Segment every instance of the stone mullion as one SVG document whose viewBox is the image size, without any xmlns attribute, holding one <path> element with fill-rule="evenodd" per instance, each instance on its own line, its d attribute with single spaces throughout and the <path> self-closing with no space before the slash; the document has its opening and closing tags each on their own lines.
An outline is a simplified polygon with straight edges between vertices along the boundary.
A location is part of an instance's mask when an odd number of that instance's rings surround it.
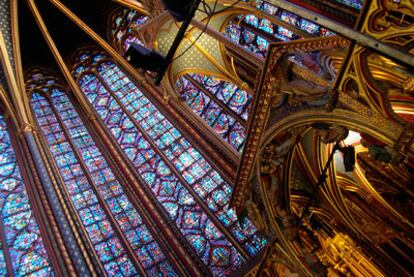
<svg viewBox="0 0 414 277">
<path fill-rule="evenodd" d="M 217 104 L 224 110 L 229 114 L 236 119 L 236 121 L 240 123 L 244 128 L 247 128 L 247 122 L 243 119 L 235 112 L 220 100 L 217 97 L 217 96 L 212 93 L 207 89 L 205 88 L 190 76 L 189 75 L 185 75 L 185 79 L 186 78 L 195 86 L 204 93 L 207 94 L 210 98 L 215 100 L 214 102 Z"/>
<path fill-rule="evenodd" d="M 181 259 L 187 264 L 186 269 L 191 271 L 196 276 L 206 276 L 210 275 L 209 270 L 204 264 L 188 243 L 182 234 L 171 220 L 165 213 L 161 204 L 157 200 L 149 188 L 146 187 L 145 182 L 136 170 L 131 162 L 113 137 L 110 131 L 104 122 L 99 118 L 95 118 L 94 114 L 91 122 L 104 142 L 107 149 L 111 150 L 111 157 L 115 158 L 117 164 L 123 164 L 122 170 L 125 174 L 125 176 L 131 184 L 133 184 L 132 188 L 136 196 L 144 203 L 151 218 L 163 232 L 168 234 L 167 237 L 169 238 L 168 242 L 173 244 L 174 248 L 179 250 Z M 94 110 L 93 106 L 89 103 L 87 104 Z M 194 266 L 194 261 L 197 261 L 197 266 Z M 180 238 L 178 243 L 176 239 L 176 237 Z"/>
<path fill-rule="evenodd" d="M 96 253 L 78 214 L 69 196 L 69 193 L 64 185 L 64 181 L 58 170 L 58 167 L 50 151 L 44 135 L 41 131 L 40 133 L 36 133 L 37 137 L 35 137 L 36 145 L 39 145 L 40 153 L 43 160 L 47 162 L 46 167 L 47 171 L 50 172 L 53 186 L 59 201 L 63 204 L 64 216 L 61 214 L 61 218 L 65 217 L 69 223 L 70 227 L 74 231 L 74 235 L 79 246 L 83 250 L 84 256 L 90 258 L 88 265 L 99 275 L 106 276 L 105 270 Z M 70 253 L 71 259 L 74 260 L 73 253 Z M 63 238 L 68 234 L 63 231 Z M 51 203 L 52 209 L 55 206 Z M 44 183 L 44 182 L 41 178 L 41 182 Z M 55 218 L 59 221 L 58 217 Z M 33 114 L 35 114 L 33 110 Z"/>
<path fill-rule="evenodd" d="M 167 258 L 176 269 L 183 275 L 198 275 L 197 271 L 193 270 L 197 265 L 192 261 L 189 263 L 183 262 L 180 255 L 181 249 L 178 249 L 179 242 L 175 240 L 175 235 L 170 232 L 166 232 L 168 226 L 155 211 L 155 207 L 148 205 L 148 198 L 143 199 L 145 194 L 143 191 L 137 191 L 140 185 L 135 178 L 134 174 L 130 171 L 123 158 L 119 155 L 118 151 L 114 147 L 114 142 L 109 139 L 111 135 L 105 132 L 95 114 L 85 115 L 82 108 L 73 103 L 75 108 L 98 147 L 101 151 L 128 196 L 134 208 L 138 211 L 142 218 L 144 223 L 148 228 L 155 239 L 162 249 Z M 182 255 L 188 258 L 187 254 Z M 190 274 L 188 270 L 193 273 Z"/>
<path fill-rule="evenodd" d="M 189 192 L 196 200 L 202 208 L 205 213 L 207 214 L 217 227 L 227 238 L 245 259 L 249 259 L 249 255 L 238 242 L 233 236 L 223 225 L 218 219 L 215 214 L 211 211 L 200 197 L 187 182 L 181 174 L 175 167 L 168 159 L 165 155 L 157 146 L 152 139 L 143 129 L 129 111 L 127 111 L 123 104 L 116 94 L 112 91 L 100 75 L 96 74 L 97 77 L 101 83 L 105 88 L 111 95 L 121 108 L 134 124 L 136 128 L 140 131 L 142 135 L 145 139 L 151 146 L 156 153 L 160 156 L 163 161 L 173 173 L 183 186 L 186 187 Z"/>
<path fill-rule="evenodd" d="M 51 212 L 56 220 L 57 226 L 62 235 L 63 242 L 66 246 L 70 257 L 73 262 L 76 272 L 85 276 L 90 276 L 97 272 L 101 272 L 94 262 L 89 259 L 88 253 L 84 247 L 83 242 L 78 232 L 74 227 L 74 222 L 71 216 L 54 179 L 51 179 L 54 177 L 49 164 L 45 164 L 52 159 L 46 156 L 39 139 L 32 132 L 25 132 L 24 137 L 27 143 L 29 151 L 33 156 L 33 161 L 41 183 L 42 183 L 46 196 L 50 202 Z"/>
<path fill-rule="evenodd" d="M 105 201 L 101 196 L 98 189 L 95 185 L 91 176 L 90 175 L 86 165 L 74 144 L 71 138 L 69 131 L 66 127 L 59 113 L 56 109 L 49 97 L 46 98 L 54 114 L 58 120 L 58 122 L 64 133 L 67 140 L 73 151 L 92 190 L 96 196 L 100 205 L 104 211 L 116 234 L 126 251 L 127 255 L 131 260 L 134 265 L 140 273 L 144 276 L 146 276 L 145 271 L 135 254 L 127 240 L 123 234 L 121 229 L 114 217 L 110 209 L 107 205 Z"/>
<path fill-rule="evenodd" d="M 156 88 L 149 84 L 146 80 L 141 83 L 135 81 L 134 77 L 130 77 L 132 82 L 142 89 L 143 94 L 147 96 L 152 103 L 170 119 L 175 127 L 182 132 L 182 133 L 211 165 L 216 171 L 220 172 L 222 177 L 231 185 L 233 185 L 236 174 L 238 163 L 238 157 L 233 151 L 233 155 L 224 149 L 225 144 L 218 138 L 219 144 L 210 138 L 211 133 L 208 128 L 204 131 L 202 127 L 199 127 L 203 122 L 194 116 L 194 112 L 185 105 L 180 105 L 174 101 L 169 101 L 171 102 L 165 105 L 165 100 L 162 99 L 161 92 Z M 233 150 L 230 146 L 227 148 Z M 194 121 L 190 119 L 194 117 Z M 202 126 L 208 126 L 207 124 Z"/>
<path fill-rule="evenodd" d="M 240 26 L 253 33 L 265 39 L 270 43 L 274 42 L 278 42 L 282 41 L 271 34 L 270 34 L 251 25 L 243 21 L 241 21 L 240 24 Z"/>
<path fill-rule="evenodd" d="M 174 125 L 192 144 L 203 156 L 209 163 L 214 165 L 215 168 L 229 184 L 233 184 L 233 175 L 236 170 L 239 159 L 238 153 L 217 134 L 211 131 L 211 127 L 203 120 L 183 101 L 172 101 L 167 105 L 176 111 L 175 116 L 179 116 L 181 120 L 185 121 L 186 125 Z M 206 140 L 211 145 L 215 148 L 205 148 L 206 144 Z M 160 108 L 170 117 L 170 111 L 163 110 L 161 106 Z M 196 132 L 197 137 L 193 136 Z M 217 158 L 220 154 L 221 158 Z M 170 118 L 174 118 L 172 115 Z"/>
<path fill-rule="evenodd" d="M 39 231 L 49 259 L 52 268 L 54 273 L 59 276 L 68 276 L 68 272 L 74 272 L 73 266 L 68 256 L 66 249 L 57 245 L 57 236 L 61 236 L 59 232 L 54 233 L 51 229 L 54 222 L 49 222 L 47 215 L 46 209 L 48 209 L 48 203 L 46 199 L 42 199 L 40 194 L 44 191 L 40 191 L 38 177 L 33 175 L 33 162 L 24 141 L 20 141 L 14 132 L 9 132 L 13 147 L 15 151 L 17 161 L 29 200 L 30 206 L 33 211 L 34 216 L 39 227 Z M 60 259 L 61 256 L 65 258 Z M 49 219 L 53 221 L 55 219 Z"/>
<path fill-rule="evenodd" d="M 7 246 L 5 233 L 4 230 L 3 226 L 4 224 L 3 218 L 1 218 L 0 221 L 0 239 L 2 243 L 2 248 L 6 265 L 6 268 L 9 276 L 13 277 L 15 276 L 10 255 L 10 253 Z"/>
</svg>

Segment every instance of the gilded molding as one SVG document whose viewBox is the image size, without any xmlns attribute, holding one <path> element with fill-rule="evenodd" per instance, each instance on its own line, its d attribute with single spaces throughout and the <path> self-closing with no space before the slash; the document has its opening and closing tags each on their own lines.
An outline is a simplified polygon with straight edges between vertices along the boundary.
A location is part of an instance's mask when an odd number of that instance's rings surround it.
<svg viewBox="0 0 414 277">
<path fill-rule="evenodd" d="M 400 136 L 403 131 L 404 127 L 400 124 L 387 118 L 364 105 L 347 94 L 343 92 L 339 94 L 339 101 L 350 109 L 357 113 L 362 117 L 366 120 L 367 125 L 374 126 L 381 126 L 385 133 L 391 138 L 395 138 Z"/>
<path fill-rule="evenodd" d="M 36 130 L 35 126 L 33 124 L 27 123 L 25 124 L 20 128 L 19 132 L 23 134 L 26 133 L 34 133 Z"/>
<path fill-rule="evenodd" d="M 251 116 L 253 119 L 250 124 L 244 152 L 242 156 L 242 162 L 239 168 L 235 189 L 232 198 L 231 205 L 236 207 L 241 207 L 246 198 L 249 193 L 249 180 L 252 173 L 253 163 L 256 158 L 261 137 L 268 119 L 268 114 L 271 102 L 274 95 L 275 78 L 272 73 L 278 62 L 281 57 L 286 54 L 292 54 L 299 51 L 307 51 L 328 49 L 337 48 L 342 48 L 348 46 L 348 40 L 336 36 L 331 38 L 321 38 L 287 42 L 283 43 L 274 43 L 269 46 L 269 52 L 264 70 L 260 81 L 259 90 L 255 100 L 253 112 Z"/>
</svg>

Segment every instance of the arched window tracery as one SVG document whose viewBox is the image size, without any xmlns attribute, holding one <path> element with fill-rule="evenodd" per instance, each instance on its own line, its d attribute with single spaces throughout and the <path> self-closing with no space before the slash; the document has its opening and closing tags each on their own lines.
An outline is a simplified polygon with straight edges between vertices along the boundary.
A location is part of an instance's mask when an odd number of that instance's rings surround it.
<svg viewBox="0 0 414 277">
<path fill-rule="evenodd" d="M 220 80 L 214 77 L 197 74 L 187 74 L 180 77 L 176 84 L 176 89 L 188 106 L 210 126 L 228 143 L 234 147 L 237 151 L 241 151 L 245 140 L 248 115 L 248 109 L 252 101 L 252 97 L 247 92 L 240 89 L 235 84 Z"/>
<path fill-rule="evenodd" d="M 121 51 L 121 52 L 125 52 L 129 47 L 131 43 L 137 43 L 143 45 L 143 42 L 139 39 L 137 31 L 140 27 L 148 21 L 149 17 L 146 16 L 139 13 L 135 10 L 132 10 L 127 8 L 122 8 L 118 13 L 114 15 L 114 19 L 112 22 L 111 34 L 116 45 Z"/>
<path fill-rule="evenodd" d="M 109 61 L 100 54 L 89 54 L 89 60 L 80 58 L 74 69 L 74 74 L 84 94 L 124 153 L 143 180 L 144 184 L 161 205 L 162 212 L 177 229 L 191 248 L 213 275 L 228 275 L 242 264 L 257 254 L 265 245 L 266 241 L 257 236 L 255 229 L 249 222 L 241 229 L 234 211 L 228 208 L 232 189 L 217 172 L 178 130 L 113 62 Z"/>
<path fill-rule="evenodd" d="M 25 183 L 22 177 L 7 125 L 5 116 L 0 112 L 0 275 L 5 276 L 52 276 L 53 272 L 41 236 L 39 227 L 33 213 Z"/>
<path fill-rule="evenodd" d="M 31 95 L 31 105 L 38 124 L 49 147 L 50 152 L 61 175 L 65 186 L 65 191 L 79 215 L 91 243 L 107 274 L 111 276 L 129 276 L 146 273 L 151 276 L 176 276 L 174 268 L 168 261 L 161 248 L 151 233 L 137 210 L 129 199 L 127 194 L 100 150 L 97 146 L 71 101 L 62 88 L 56 85 L 54 81 L 38 73 L 34 76 L 43 82 L 41 89 L 34 89 Z"/>
<path fill-rule="evenodd" d="M 286 27 L 279 26 L 266 18 L 250 14 L 246 15 L 239 15 L 231 19 L 226 26 L 224 30 L 224 34 L 234 41 L 250 51 L 262 57 L 265 57 L 268 46 L 270 42 L 279 41 L 287 41 L 299 39 L 302 37 Z M 269 3 L 270 2 L 259 0 L 261 1 L 256 1 L 256 8 L 267 14 L 287 23 L 293 27 L 306 33 L 313 36 L 331 36 L 335 34 L 328 30 L 295 14 L 283 10 Z"/>
</svg>

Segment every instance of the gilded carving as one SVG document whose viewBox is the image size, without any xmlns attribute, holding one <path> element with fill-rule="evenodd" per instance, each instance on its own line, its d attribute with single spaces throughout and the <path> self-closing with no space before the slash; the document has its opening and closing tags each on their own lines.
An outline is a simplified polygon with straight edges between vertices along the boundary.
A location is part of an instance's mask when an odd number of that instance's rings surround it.
<svg viewBox="0 0 414 277">
<path fill-rule="evenodd" d="M 382 0 L 378 1 L 372 1 L 377 5 L 377 9 L 372 15 L 372 25 L 370 25 L 373 31 L 381 33 L 388 31 L 393 28 L 400 29 L 407 29 L 413 26 L 414 22 L 414 9 L 413 3 L 409 0 L 394 1 L 390 0 Z"/>
<path fill-rule="evenodd" d="M 343 126 L 337 125 L 316 123 L 311 126 L 314 128 L 314 134 L 320 136 L 322 142 L 326 144 L 337 142 L 344 140 L 348 135 L 349 134 L 349 130 Z"/>
<path fill-rule="evenodd" d="M 337 37 L 333 37 L 328 39 L 324 38 L 312 39 L 276 44 L 271 45 L 268 56 L 267 66 L 259 86 L 259 91 L 252 116 L 256 119 L 252 123 L 250 129 L 237 179 L 238 184 L 233 194 L 232 205 L 237 207 L 247 199 L 249 194 L 249 188 L 248 184 L 249 178 L 259 144 L 260 137 L 266 124 L 266 119 L 268 115 L 269 108 L 269 104 L 275 102 L 273 98 L 276 90 L 280 88 L 280 76 L 275 76 L 273 73 L 279 61 L 283 56 L 299 52 L 307 52 L 327 49 L 340 48 L 345 48 L 349 42 L 345 39 Z"/>
<path fill-rule="evenodd" d="M 334 81 L 333 70 L 320 65 L 316 53 L 347 46 L 347 40 L 336 38 L 330 42 L 322 39 L 298 41 L 271 45 L 267 59 L 265 72 L 260 81 L 251 123 L 232 201 L 240 214 L 240 207 L 249 208 L 247 215 L 260 230 L 270 237 L 278 239 L 295 267 L 290 267 L 276 259 L 264 258 L 263 275 L 272 276 L 297 273 L 293 268 L 300 268 L 301 273 L 309 271 L 330 276 L 345 275 L 384 276 L 383 272 L 365 256 L 376 248 L 374 243 L 389 243 L 396 231 L 388 225 L 375 225 L 373 219 L 355 220 L 348 209 L 352 209 L 352 205 L 342 192 L 345 187 L 338 184 L 334 175 L 342 154 L 336 154 L 335 165 L 328 168 L 327 177 L 323 182 L 319 192 L 306 191 L 298 189 L 293 193 L 290 184 L 291 160 L 298 157 L 294 148 L 298 143 L 304 143 L 302 136 L 311 126 L 310 138 L 319 136 L 320 140 L 306 141 L 308 148 L 316 141 L 324 143 L 313 154 L 320 152 L 318 161 L 307 161 L 302 163 L 309 173 L 309 178 L 313 183 L 305 184 L 311 188 L 315 186 L 314 177 L 322 173 L 308 164 L 318 162 L 317 169 L 322 166 L 321 161 L 332 143 L 340 142 L 341 148 L 346 146 L 346 140 L 351 134 L 351 130 L 379 135 L 385 143 L 372 150 L 381 150 L 390 156 L 384 167 L 393 167 L 389 174 L 406 173 L 408 168 L 394 167 L 412 155 L 410 150 L 413 144 L 412 131 L 403 121 L 397 118 L 388 98 L 389 92 L 378 86 L 371 72 L 363 70 L 369 65 L 376 64 L 384 60 L 369 57 L 370 53 L 358 45 L 344 64 L 339 80 Z M 401 78 L 401 70 L 391 80 L 403 80 L 399 86 L 402 93 L 412 94 L 412 78 Z M 364 195 L 363 200 L 384 209 L 384 202 L 371 200 Z M 373 236 L 375 228 L 382 230 L 384 235 Z M 355 142 L 362 148 L 365 142 L 363 138 Z M 252 188 L 252 175 L 259 179 Z M 359 249 L 360 240 L 367 240 L 362 243 L 367 249 Z M 323 220 L 315 219 L 317 210 Z M 330 212 L 322 211 L 319 207 L 327 208 Z M 383 77 L 379 71 L 375 77 Z M 261 188 L 258 194 L 257 185 Z M 258 166 L 260 174 L 256 172 Z"/>
<path fill-rule="evenodd" d="M 21 133 L 31 133 L 35 132 L 35 127 L 31 124 L 28 123 L 24 124 L 21 128 Z"/>
</svg>

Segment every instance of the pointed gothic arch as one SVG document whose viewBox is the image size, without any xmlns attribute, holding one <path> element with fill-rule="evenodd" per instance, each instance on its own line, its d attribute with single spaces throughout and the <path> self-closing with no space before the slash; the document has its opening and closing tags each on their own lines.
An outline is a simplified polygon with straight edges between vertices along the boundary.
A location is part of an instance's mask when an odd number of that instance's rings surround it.
<svg viewBox="0 0 414 277">
<path fill-rule="evenodd" d="M 160 211 L 170 225 L 193 255 L 198 256 L 204 268 L 214 275 L 226 275 L 257 255 L 267 242 L 258 236 L 255 229 L 249 222 L 241 227 L 233 210 L 228 207 L 232 189 L 214 168 L 192 144 L 174 125 L 151 101 L 144 91 L 137 87 L 114 62 L 101 53 L 82 52 L 73 68 L 74 75 L 85 96 L 116 144 L 139 176 L 143 187 L 151 198 L 157 201 Z"/>
<path fill-rule="evenodd" d="M 151 274 L 167 276 L 176 276 L 175 270 L 164 253 L 168 250 L 162 248 L 154 237 L 154 229 L 150 230 L 149 223 L 140 215 L 141 211 L 139 205 L 127 190 L 122 180 L 116 172 L 88 129 L 84 118 L 76 108 L 73 101 L 56 78 L 48 76 L 36 70 L 32 75 L 30 80 L 31 84 L 38 83 L 30 91 L 30 103 L 38 125 L 57 170 L 60 174 L 63 185 L 62 192 L 69 199 L 70 205 L 80 221 L 90 244 L 105 273 L 111 275 Z"/>
<path fill-rule="evenodd" d="M 315 36 L 331 36 L 335 34 L 328 30 L 295 14 L 284 10 L 274 5 L 267 1 L 261 0 L 255 3 L 252 7 L 240 14 L 235 14 L 229 17 L 222 28 L 222 32 L 236 43 L 261 57 L 265 58 L 269 43 L 280 41 L 288 41 Z"/>
<path fill-rule="evenodd" d="M 140 27 L 148 21 L 149 17 L 134 10 L 122 7 L 121 7 L 112 14 L 109 19 L 109 25 L 111 41 L 120 52 L 123 53 L 128 49 L 131 43 L 136 43 L 144 45 L 144 39 L 139 31 Z"/>
<path fill-rule="evenodd" d="M 36 275 L 51 276 L 53 273 L 51 262 L 42 235 L 44 235 L 39 224 L 39 211 L 35 211 L 36 205 L 32 189 L 30 186 L 28 178 L 24 176 L 21 166 L 25 170 L 21 163 L 22 159 L 17 156 L 19 151 L 16 136 L 13 129 L 2 108 L 0 110 L 0 228 L 0 275 L 8 276 L 13 275 L 25 276 L 30 275 Z"/>
</svg>

